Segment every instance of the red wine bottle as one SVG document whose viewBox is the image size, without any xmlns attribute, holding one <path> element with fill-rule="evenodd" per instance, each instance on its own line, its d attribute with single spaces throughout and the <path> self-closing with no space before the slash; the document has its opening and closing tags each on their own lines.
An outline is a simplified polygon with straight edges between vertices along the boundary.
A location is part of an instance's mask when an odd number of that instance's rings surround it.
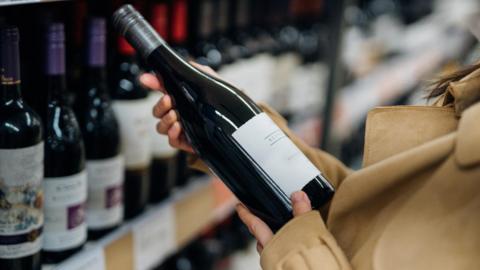
<svg viewBox="0 0 480 270">
<path fill-rule="evenodd" d="M 140 68 L 135 59 L 135 51 L 131 49 L 123 38 L 120 38 L 118 45 L 119 53 L 119 57 L 118 72 L 116 80 L 117 85 L 113 92 L 113 108 L 119 122 L 121 138 L 121 145 L 125 160 L 124 197 L 124 218 L 130 219 L 142 213 L 148 203 L 150 179 L 151 151 L 150 134 L 150 122 L 152 111 L 148 99 L 148 91 L 141 86 L 138 80 L 140 72 Z"/>
<path fill-rule="evenodd" d="M 187 59 L 191 58 L 191 53 L 188 44 L 194 36 L 193 31 L 195 27 L 191 25 L 196 22 L 193 20 L 196 9 L 195 5 L 196 1 L 178 0 L 173 0 L 171 4 L 171 12 L 169 30 L 169 36 L 171 43 L 172 49 L 183 58 Z M 186 154 L 182 150 L 177 153 L 175 164 L 176 163 L 174 175 L 175 177 L 175 186 L 182 187 L 188 184 L 195 172 L 188 167 Z"/>
<path fill-rule="evenodd" d="M 163 78 L 165 86 L 174 101 L 187 137 L 196 152 L 212 170 L 215 174 L 219 176 L 241 201 L 245 204 L 257 215 L 268 223 L 275 231 L 292 218 L 292 206 L 289 198 L 292 192 L 299 190 L 305 191 L 309 197 L 314 208 L 318 208 L 330 200 L 334 192 L 333 187 L 278 126 L 253 101 L 234 86 L 215 77 L 204 73 L 191 65 L 176 54 L 161 38 L 132 6 L 126 4 L 114 13 L 113 21 L 116 28 Z"/>
<path fill-rule="evenodd" d="M 119 126 L 112 107 L 107 84 L 106 63 L 106 24 L 105 19 L 96 17 L 89 20 L 86 40 L 87 40 L 83 90 L 79 95 L 77 106 L 77 111 L 85 143 L 87 161 L 86 165 L 88 178 L 87 220 L 89 239 L 96 240 L 120 225 L 123 220 L 123 213 L 124 209 L 123 201 L 124 162 L 120 146 L 120 133 Z"/>
<path fill-rule="evenodd" d="M 198 63 L 209 66 L 214 70 L 218 70 L 222 62 L 222 56 L 220 52 L 213 41 L 213 35 L 216 29 L 215 18 L 215 4 L 214 0 L 200 0 L 191 2 L 193 5 L 191 11 L 192 22 L 194 25 L 192 33 L 192 37 L 195 41 L 192 47 L 193 54 Z"/>
<path fill-rule="evenodd" d="M 158 135 L 156 128 L 158 121 L 153 115 L 150 115 L 151 124 L 150 122 L 151 139 L 152 161 L 150 175 L 150 186 L 149 203 L 156 203 L 168 197 L 175 184 L 176 176 L 176 159 L 177 151 L 169 145 L 167 136 Z M 150 18 L 151 23 L 155 30 L 162 35 L 169 36 L 169 3 L 166 1 L 157 1 L 151 6 L 152 12 Z M 151 91 L 148 98 L 150 103 L 149 107 L 152 107 L 161 99 L 162 95 L 159 91 Z M 135 50 L 127 43 L 131 50 Z"/>
<path fill-rule="evenodd" d="M 80 128 L 74 113 L 65 100 L 66 86 L 65 65 L 64 26 L 60 23 L 53 23 L 48 26 L 46 37 L 46 61 L 45 74 L 47 78 L 48 99 L 45 126 L 45 174 L 44 189 L 45 203 L 44 207 L 45 219 L 42 261 L 47 264 L 55 264 L 65 259 L 81 249 L 86 240 L 87 234 L 87 227 L 85 219 L 85 210 L 87 195 L 87 174 L 85 168 L 85 150 Z"/>
<path fill-rule="evenodd" d="M 181 0 L 173 0 L 171 4 L 169 20 L 169 26 L 168 37 L 171 45 L 174 50 L 184 58 L 188 58 L 190 54 L 187 48 L 188 37 L 191 37 L 189 29 L 189 24 L 192 22 L 189 18 L 189 14 L 193 9 L 189 4 L 193 1 Z"/>
<path fill-rule="evenodd" d="M 21 95 L 19 49 L 19 35 L 17 27 L 5 27 L 0 29 L 0 218 L 1 222 L 0 227 L 0 269 L 41 269 L 40 253 L 42 242 L 42 234 L 44 218 L 43 211 L 43 191 L 42 187 L 43 173 L 43 162 L 44 152 L 43 148 L 42 127 L 40 117 L 28 106 L 24 103 Z"/>
</svg>

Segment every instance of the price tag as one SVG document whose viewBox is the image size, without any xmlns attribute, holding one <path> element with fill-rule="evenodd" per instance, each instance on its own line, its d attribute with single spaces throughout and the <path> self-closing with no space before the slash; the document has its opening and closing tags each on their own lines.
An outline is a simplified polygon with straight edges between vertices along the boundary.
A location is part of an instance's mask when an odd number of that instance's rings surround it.
<svg viewBox="0 0 480 270">
<path fill-rule="evenodd" d="M 54 268 L 57 270 L 106 270 L 105 258 L 104 253 L 102 248 L 92 248 L 91 250 L 87 250 L 79 255 L 80 256 L 75 256 L 63 263 Z"/>
<path fill-rule="evenodd" d="M 171 253 L 176 250 L 176 242 L 175 219 L 173 205 L 169 204 L 156 210 L 154 214 L 145 219 L 140 221 L 133 227 L 134 247 L 135 269 L 139 270 L 150 269 L 154 267 Z"/>
</svg>

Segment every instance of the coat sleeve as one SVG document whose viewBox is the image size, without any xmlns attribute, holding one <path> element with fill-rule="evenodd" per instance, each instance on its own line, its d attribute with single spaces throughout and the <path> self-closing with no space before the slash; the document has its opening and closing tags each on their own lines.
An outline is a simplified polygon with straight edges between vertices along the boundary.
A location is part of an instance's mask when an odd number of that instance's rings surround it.
<svg viewBox="0 0 480 270">
<path fill-rule="evenodd" d="M 342 163 L 332 156 L 325 152 L 311 147 L 309 146 L 301 140 L 288 128 L 286 120 L 274 110 L 265 104 L 258 104 L 286 134 L 309 159 L 327 178 L 334 187 L 337 188 L 346 176 L 351 173 L 351 170 L 349 169 Z M 192 168 L 205 172 L 209 171 L 203 162 L 196 156 L 194 155 L 189 156 L 189 163 Z"/>
<path fill-rule="evenodd" d="M 261 265 L 263 270 L 350 270 L 352 268 L 345 255 L 334 238 L 327 229 L 318 211 L 312 211 L 293 219 L 279 230 L 274 237 L 264 248 L 261 255 Z"/>
</svg>

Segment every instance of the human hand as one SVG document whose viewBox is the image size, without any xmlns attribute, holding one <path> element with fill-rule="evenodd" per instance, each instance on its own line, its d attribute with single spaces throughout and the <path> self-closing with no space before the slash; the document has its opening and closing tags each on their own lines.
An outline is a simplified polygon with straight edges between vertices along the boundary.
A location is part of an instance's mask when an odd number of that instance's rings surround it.
<svg viewBox="0 0 480 270">
<path fill-rule="evenodd" d="M 247 227 L 252 235 L 256 238 L 257 242 L 257 251 L 261 253 L 266 244 L 273 238 L 273 233 L 266 223 L 259 218 L 253 214 L 242 204 L 237 204 L 236 210 L 240 218 Z M 306 213 L 312 210 L 311 203 L 308 197 L 305 192 L 301 191 L 296 192 L 292 193 L 291 198 L 293 210 L 293 216 L 296 217 Z"/>
<path fill-rule="evenodd" d="M 153 115 L 160 120 L 156 127 L 158 132 L 168 136 L 170 145 L 175 148 L 191 153 L 195 153 L 194 152 L 184 133 L 183 128 L 179 120 L 179 115 L 173 105 L 172 98 L 168 95 L 163 83 L 163 79 L 159 76 L 148 73 L 144 73 L 139 77 L 140 82 L 146 87 L 155 91 L 161 91 L 164 95 L 153 108 Z M 192 65 L 204 72 L 213 76 L 218 76 L 211 68 L 191 62 Z"/>
</svg>

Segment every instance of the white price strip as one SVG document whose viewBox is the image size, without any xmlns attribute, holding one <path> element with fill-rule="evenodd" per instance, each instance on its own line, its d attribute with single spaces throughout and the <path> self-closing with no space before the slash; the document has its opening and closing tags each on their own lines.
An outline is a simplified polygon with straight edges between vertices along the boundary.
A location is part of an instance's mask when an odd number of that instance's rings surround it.
<svg viewBox="0 0 480 270">
<path fill-rule="evenodd" d="M 54 269 L 58 270 L 106 270 L 105 258 L 104 253 L 102 248 L 93 248 L 93 249 L 82 252 L 80 256 L 75 256 L 71 259 L 59 265 Z"/>
<path fill-rule="evenodd" d="M 134 225 L 133 229 L 134 243 L 135 270 L 141 270 L 150 269 L 155 266 L 170 254 L 176 250 L 176 238 L 174 209 L 172 204 L 169 204 L 159 209 L 152 215 Z"/>
</svg>

